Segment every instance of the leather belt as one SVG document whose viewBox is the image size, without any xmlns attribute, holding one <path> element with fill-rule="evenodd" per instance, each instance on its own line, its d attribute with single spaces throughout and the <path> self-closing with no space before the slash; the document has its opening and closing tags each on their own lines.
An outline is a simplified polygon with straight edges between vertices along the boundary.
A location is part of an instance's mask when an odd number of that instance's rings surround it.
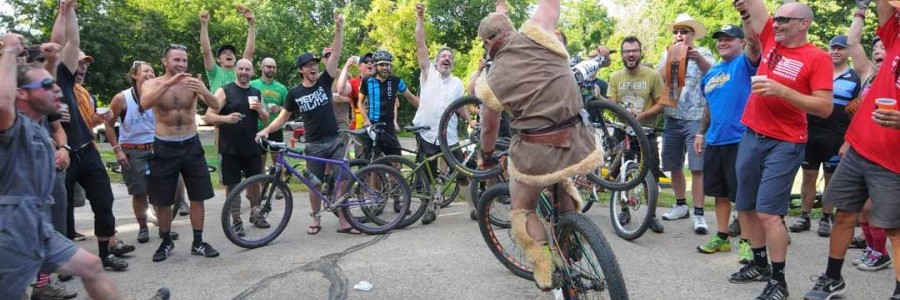
<svg viewBox="0 0 900 300">
<path fill-rule="evenodd" d="M 153 143 L 141 144 L 130 144 L 122 143 L 124 144 L 120 144 L 121 148 L 125 149 L 140 150 L 152 150 L 153 146 Z"/>
<path fill-rule="evenodd" d="M 582 122 L 582 115 L 576 115 L 560 123 L 543 128 L 535 129 L 524 129 L 520 130 L 519 136 L 521 140 L 529 143 L 540 144 L 560 148 L 567 148 L 571 147 L 571 139 L 574 131 L 573 127 Z"/>
</svg>

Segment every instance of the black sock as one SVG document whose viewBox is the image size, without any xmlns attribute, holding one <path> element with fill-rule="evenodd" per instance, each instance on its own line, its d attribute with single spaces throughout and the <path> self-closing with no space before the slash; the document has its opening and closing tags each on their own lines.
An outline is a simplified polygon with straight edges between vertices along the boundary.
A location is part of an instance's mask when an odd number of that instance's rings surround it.
<svg viewBox="0 0 900 300">
<path fill-rule="evenodd" d="M 109 240 L 102 241 L 98 240 L 99 255 L 101 258 L 105 258 L 110 254 L 109 251 Z"/>
<path fill-rule="evenodd" d="M 801 218 L 808 220 L 810 219 L 810 212 L 801 212 Z"/>
<path fill-rule="evenodd" d="M 686 198 L 682 198 L 680 199 L 676 199 L 676 205 L 679 206 L 686 205 Z"/>
<path fill-rule="evenodd" d="M 727 241 L 730 236 L 729 235 L 727 232 L 718 232 L 717 235 L 720 239 Z"/>
<path fill-rule="evenodd" d="M 900 281 L 896 281 L 895 286 L 895 290 L 893 294 L 894 295 L 900 295 Z"/>
<path fill-rule="evenodd" d="M 165 243 L 172 243 L 171 232 L 172 231 L 164 231 L 160 230 L 160 235 Z"/>
<path fill-rule="evenodd" d="M 694 215 L 697 216 L 703 216 L 704 214 L 704 208 L 702 207 L 694 207 Z"/>
<path fill-rule="evenodd" d="M 195 246 L 203 244 L 202 235 L 203 230 L 195 230 L 197 229 L 193 230 L 193 234 L 194 238 L 193 245 L 195 245 Z"/>
<path fill-rule="evenodd" d="M 785 262 L 772 262 L 772 275 L 771 279 L 779 282 L 780 283 L 786 283 L 784 271 L 785 266 Z"/>
<path fill-rule="evenodd" d="M 830 222 L 831 220 L 832 214 L 830 213 L 823 213 L 822 219 L 820 220 L 825 221 L 826 221 Z"/>
<path fill-rule="evenodd" d="M 754 264 L 760 267 L 767 267 L 768 265 L 768 259 L 767 254 L 766 247 L 762 247 L 760 248 L 751 248 L 753 253 L 753 260 Z"/>
<path fill-rule="evenodd" d="M 827 266 L 825 274 L 827 277 L 836 280 L 841 280 L 841 273 L 842 265 L 845 259 L 837 259 L 829 257 L 827 262 Z"/>
</svg>

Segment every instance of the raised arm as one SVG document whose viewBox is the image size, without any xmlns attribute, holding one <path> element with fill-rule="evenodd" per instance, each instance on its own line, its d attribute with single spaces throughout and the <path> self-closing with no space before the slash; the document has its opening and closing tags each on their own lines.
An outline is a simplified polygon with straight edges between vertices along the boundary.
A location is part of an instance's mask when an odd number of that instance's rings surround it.
<svg viewBox="0 0 900 300">
<path fill-rule="evenodd" d="M 883 26 L 884 24 L 892 18 L 895 13 L 895 9 L 887 2 L 890 0 L 879 0 L 876 5 L 878 18 L 878 23 L 879 27 Z"/>
<path fill-rule="evenodd" d="M 16 114 L 15 103 L 15 96 L 17 92 L 17 58 L 18 54 L 24 51 L 24 37 L 17 34 L 8 33 L 2 36 L 2 47 L 0 47 L 0 132 L 4 132 L 11 128 L 15 121 Z"/>
<path fill-rule="evenodd" d="M 336 12 L 333 17 L 335 25 L 335 32 L 331 48 L 333 50 L 331 57 L 335 59 L 329 59 L 326 65 L 326 71 L 333 77 L 337 74 L 338 66 L 342 50 L 343 42 L 344 17 Z"/>
<path fill-rule="evenodd" d="M 206 71 L 212 70 L 215 66 L 216 62 L 212 50 L 208 30 L 208 25 L 210 16 L 209 11 L 205 10 L 200 12 L 199 18 L 200 20 L 200 37 L 201 49 L 203 56 L 204 67 Z"/>
<path fill-rule="evenodd" d="M 65 34 L 66 41 L 61 52 L 59 57 L 61 61 L 73 75 L 75 73 L 78 66 L 78 56 L 80 49 L 80 37 L 77 19 L 75 11 L 77 5 L 75 0 L 67 0 L 66 3 Z"/>
<path fill-rule="evenodd" d="M 868 78 L 874 72 L 874 64 L 871 62 L 866 54 L 861 42 L 865 23 L 865 16 L 866 8 L 858 8 L 854 14 L 853 19 L 848 34 L 848 38 L 847 40 L 849 53 L 853 63 L 853 68 L 860 76 L 864 80 Z"/>
<path fill-rule="evenodd" d="M 255 19 L 255 15 L 251 9 L 238 5 L 238 11 L 241 12 L 244 17 L 248 23 L 248 32 L 244 50 L 242 58 L 247 59 L 252 61 L 255 51 L 256 29 Z"/>
<path fill-rule="evenodd" d="M 761 32 L 769 18 L 769 13 L 765 5 L 763 0 L 737 0 L 733 4 L 740 14 L 743 21 L 744 30 L 747 34 L 748 38 L 752 36 L 755 37 Z"/>
<path fill-rule="evenodd" d="M 349 96 L 352 91 L 352 88 L 347 84 L 348 80 L 349 68 L 350 66 L 358 64 L 359 57 L 353 56 L 347 60 L 337 80 L 335 88 L 339 95 L 346 97 L 350 97 Z"/>
<path fill-rule="evenodd" d="M 542 28 L 551 32 L 555 30 L 559 20 L 560 14 L 560 0 L 539 0 L 535 14 L 532 16 L 531 21 Z"/>
<path fill-rule="evenodd" d="M 67 2 L 60 2 L 58 10 L 58 14 L 53 26 L 51 33 L 50 40 L 51 43 L 55 43 L 61 45 L 65 45 L 66 31 L 66 24 Z"/>
<path fill-rule="evenodd" d="M 428 49 L 426 42 L 424 15 L 425 5 L 420 3 L 416 5 L 416 14 L 417 16 L 415 32 L 417 55 L 421 75 L 420 76 L 423 82 L 427 81 L 428 69 L 430 65 Z"/>
</svg>

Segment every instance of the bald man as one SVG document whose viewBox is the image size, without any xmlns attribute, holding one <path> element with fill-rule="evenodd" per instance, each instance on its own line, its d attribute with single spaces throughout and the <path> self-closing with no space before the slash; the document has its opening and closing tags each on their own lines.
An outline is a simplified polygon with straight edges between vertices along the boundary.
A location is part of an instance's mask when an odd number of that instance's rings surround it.
<svg viewBox="0 0 900 300">
<path fill-rule="evenodd" d="M 269 112 L 262 104 L 262 94 L 260 90 L 252 87 L 250 82 L 254 72 L 252 62 L 246 59 L 241 59 L 235 64 L 236 80 L 219 88 L 214 94 L 219 104 L 219 109 L 208 109 L 206 116 L 206 122 L 220 127 L 219 136 L 218 151 L 220 155 L 220 179 L 222 184 L 226 186 L 226 193 L 230 193 L 234 186 L 242 181 L 242 174 L 245 178 L 262 173 L 263 165 L 261 157 L 262 150 L 254 141 L 258 128 L 258 123 L 269 123 Z M 255 195 L 254 188 L 250 188 L 248 195 L 251 200 L 251 215 L 250 220 L 253 225 L 260 228 L 268 228 L 269 226 L 265 219 L 259 216 L 259 199 L 249 195 Z M 239 203 L 236 203 L 234 220 L 236 233 L 242 237 L 244 233 L 239 214 Z"/>
<path fill-rule="evenodd" d="M 250 82 L 251 86 L 261 91 L 262 95 L 262 102 L 264 107 L 271 116 L 277 116 L 280 112 L 282 106 L 288 92 L 285 86 L 275 79 L 277 68 L 277 63 L 272 57 L 265 57 L 260 64 L 261 77 Z M 284 142 L 283 130 L 275 130 L 268 135 L 268 140 L 279 142 Z M 260 120 L 257 127 L 260 130 L 269 125 L 274 118 L 270 118 L 268 122 Z M 265 152 L 261 157 L 264 166 L 265 164 Z M 272 158 L 272 163 L 275 163 L 275 156 L 273 153 Z"/>
<path fill-rule="evenodd" d="M 813 20 L 813 11 L 805 4 L 797 2 L 782 5 L 771 18 L 762 0 L 738 0 L 734 5 L 742 16 L 745 33 L 749 40 L 759 41 L 761 61 L 757 74 L 752 80 L 751 92 L 742 120 L 747 129 L 740 142 L 736 162 L 738 178 L 736 201 L 742 232 L 748 232 L 754 257 L 753 262 L 732 275 L 730 281 L 734 283 L 761 281 L 769 282 L 757 299 L 788 299 L 788 290 L 784 270 L 789 236 L 781 218 L 788 212 L 790 193 L 794 178 L 804 157 L 805 145 L 808 139 L 807 114 L 823 118 L 829 117 L 832 113 L 833 67 L 829 54 L 808 42 L 808 31 Z M 752 62 L 760 57 L 749 57 Z"/>
</svg>

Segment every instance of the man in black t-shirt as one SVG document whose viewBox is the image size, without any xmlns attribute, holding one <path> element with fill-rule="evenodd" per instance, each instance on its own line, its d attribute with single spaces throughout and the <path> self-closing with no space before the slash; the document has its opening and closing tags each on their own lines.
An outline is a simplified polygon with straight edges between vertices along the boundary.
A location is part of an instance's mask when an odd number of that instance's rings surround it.
<svg viewBox="0 0 900 300">
<path fill-rule="evenodd" d="M 268 122 L 269 116 L 268 111 L 262 105 L 262 95 L 260 90 L 251 87 L 250 82 L 254 72 L 252 62 L 246 59 L 241 59 L 236 64 L 236 80 L 219 88 L 215 93 L 216 98 L 220 105 L 220 109 L 208 108 L 205 118 L 208 123 L 218 126 L 219 132 L 218 151 L 220 155 L 220 168 L 221 181 L 226 187 L 226 194 L 230 194 L 235 185 L 241 182 L 242 178 L 248 178 L 254 175 L 261 174 L 263 168 L 261 150 L 253 141 L 257 132 L 257 125 L 259 121 Z M 258 186 L 251 186 L 248 190 L 247 196 L 250 201 L 251 209 L 250 221 L 256 228 L 269 228 L 270 224 L 263 218 L 259 208 Z M 245 234 L 242 221 L 240 217 L 240 202 L 236 202 L 232 207 L 233 226 L 237 234 L 241 237 Z"/>
<path fill-rule="evenodd" d="M 383 129 L 376 138 L 376 147 L 385 155 L 401 155 L 401 147 L 395 133 L 399 128 L 397 121 L 397 110 L 399 106 L 398 95 L 402 93 L 407 100 L 414 106 L 418 107 L 418 98 L 408 90 L 404 81 L 400 78 L 392 74 L 392 65 L 393 57 L 391 53 L 386 50 L 377 50 L 373 55 L 375 62 L 376 70 L 375 74 L 363 79 L 360 85 L 361 103 L 360 112 L 364 119 L 363 126 L 367 127 L 377 123 L 384 123 Z"/>
<path fill-rule="evenodd" d="M 310 156 L 329 159 L 341 160 L 344 153 L 344 146 L 339 138 L 337 121 L 333 111 L 333 97 L 331 88 L 334 82 L 334 77 L 338 72 L 338 65 L 343 43 L 343 32 L 344 20 L 342 16 L 334 15 L 335 33 L 331 47 L 333 59 L 328 60 L 326 67 L 326 72 L 319 74 L 319 65 L 321 60 L 310 53 L 305 53 L 299 56 L 296 63 L 302 82 L 298 85 L 289 90 L 284 102 L 283 109 L 276 119 L 267 127 L 259 131 L 256 135 L 257 140 L 268 136 L 270 132 L 281 129 L 284 124 L 289 120 L 292 113 L 298 112 L 304 121 L 306 142 L 305 153 Z M 307 233 L 312 235 L 318 233 L 321 229 L 320 213 L 321 207 L 321 201 L 315 192 L 310 192 L 310 201 L 313 219 L 313 225 L 309 226 Z M 325 178 L 326 163 L 307 161 L 307 169 L 320 180 Z M 342 212 L 339 212 L 340 233 L 361 234 L 356 230 L 351 228 Z M 339 194 L 342 193 L 343 184 L 338 184 Z"/>
</svg>

